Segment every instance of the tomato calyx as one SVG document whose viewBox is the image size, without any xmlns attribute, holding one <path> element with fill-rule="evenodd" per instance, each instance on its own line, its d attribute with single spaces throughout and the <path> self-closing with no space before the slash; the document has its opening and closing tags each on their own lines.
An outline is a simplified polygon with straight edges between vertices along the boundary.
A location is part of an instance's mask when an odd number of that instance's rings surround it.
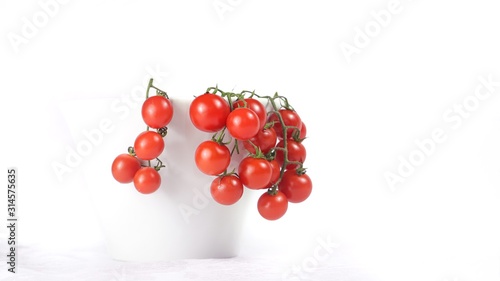
<svg viewBox="0 0 500 281">
<path fill-rule="evenodd" d="M 160 171 L 161 167 L 162 168 L 166 166 L 162 164 L 164 163 L 158 158 L 156 158 L 157 162 L 155 166 L 153 167 L 156 171 Z"/>
<path fill-rule="evenodd" d="M 217 177 L 222 178 L 226 176 L 233 176 L 231 175 L 238 177 L 239 179 L 239 175 L 236 172 L 235 168 L 234 168 L 229 172 L 226 170 L 222 173 L 218 175 L 217 176 Z"/>
<path fill-rule="evenodd" d="M 299 168 L 298 168 L 295 170 L 296 174 L 300 176 L 301 175 L 302 175 L 306 174 L 307 170 L 306 168 L 301 167 Z"/>
<path fill-rule="evenodd" d="M 167 136 L 168 132 L 168 127 L 166 126 L 158 129 L 157 130 L 157 131 L 163 138 Z"/>
<path fill-rule="evenodd" d="M 135 157 L 136 155 L 134 148 L 131 146 L 129 146 L 128 149 L 128 154 L 130 154 L 130 155 Z"/>
<path fill-rule="evenodd" d="M 268 122 L 264 125 L 263 129 L 269 129 L 273 127 L 274 127 L 274 122 Z"/>
<path fill-rule="evenodd" d="M 274 184 L 272 187 L 267 190 L 267 193 L 273 196 L 275 196 L 278 192 L 278 184 Z"/>
</svg>

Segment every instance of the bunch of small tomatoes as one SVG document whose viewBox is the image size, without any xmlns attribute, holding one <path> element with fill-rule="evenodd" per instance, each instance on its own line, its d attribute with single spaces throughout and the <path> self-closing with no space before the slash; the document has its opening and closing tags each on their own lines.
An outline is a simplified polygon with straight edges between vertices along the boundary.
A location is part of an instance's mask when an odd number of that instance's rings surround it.
<svg viewBox="0 0 500 281">
<path fill-rule="evenodd" d="M 276 220 L 282 217 L 287 211 L 289 202 L 294 203 L 302 202 L 310 196 L 312 189 L 312 183 L 303 166 L 306 156 L 306 150 L 302 142 L 306 138 L 307 128 L 299 115 L 289 103 L 287 98 L 276 93 L 274 96 L 258 96 L 255 92 L 245 91 L 238 93 L 225 92 L 215 87 L 209 87 L 205 94 L 198 96 L 192 101 L 189 111 L 190 118 L 194 126 L 201 131 L 214 133 L 211 139 L 200 143 L 195 152 L 195 161 L 199 170 L 207 175 L 216 176 L 211 184 L 210 191 L 214 201 L 224 205 L 231 205 L 237 202 L 243 195 L 244 187 L 254 190 L 266 190 L 260 197 L 257 205 L 258 211 L 263 218 L 270 220 Z M 238 170 L 228 171 L 234 152 L 240 153 L 238 142 L 241 142 L 247 154 L 238 164 Z M 228 147 L 233 143 L 232 150 Z"/>
<path fill-rule="evenodd" d="M 303 144 L 307 131 L 305 123 L 289 103 L 287 98 L 276 94 L 272 96 L 261 96 L 249 91 L 239 93 L 225 92 L 215 87 L 211 87 L 203 94 L 194 98 L 189 109 L 189 115 L 193 125 L 201 131 L 213 133 L 212 138 L 199 144 L 194 154 L 194 160 L 199 170 L 205 174 L 215 177 L 210 186 L 210 191 L 214 200 L 223 205 L 233 205 L 241 199 L 245 187 L 254 190 L 266 190 L 259 198 L 257 208 L 261 216 L 269 220 L 277 220 L 285 214 L 288 208 L 288 203 L 301 203 L 311 195 L 312 183 L 303 166 L 306 156 L 306 150 Z M 165 147 L 164 138 L 167 134 L 169 125 L 174 113 L 173 106 L 166 93 L 154 86 L 151 78 L 146 93 L 146 99 L 142 105 L 141 114 L 147 128 L 136 137 L 134 145 L 128 148 L 128 153 L 117 155 L 112 164 L 112 175 L 120 183 L 133 183 L 139 193 L 148 194 L 155 192 L 161 186 L 161 177 L 158 171 L 165 166 L 159 158 Z M 240 142 L 246 151 L 246 156 L 239 162 L 237 171 L 227 171 L 234 153 L 240 153 Z M 156 89 L 156 95 L 149 97 L 150 89 Z M 154 166 L 151 161 L 157 161 Z"/>
<path fill-rule="evenodd" d="M 112 164 L 112 175 L 119 183 L 129 183 L 133 182 L 135 187 L 140 193 L 147 194 L 155 192 L 161 186 L 161 177 L 158 172 L 161 168 L 165 167 L 160 159 L 158 158 L 163 151 L 165 146 L 164 139 L 168 131 L 168 125 L 172 119 L 174 113 L 172 104 L 165 92 L 153 86 L 153 80 L 150 79 L 146 94 L 146 99 L 142 106 L 141 113 L 143 120 L 147 126 L 146 130 L 142 132 L 136 137 L 133 147 L 128 147 L 128 153 L 121 154 L 116 157 Z M 156 89 L 156 95 L 149 97 L 149 92 L 151 88 Z M 156 160 L 156 165 L 152 165 L 151 161 Z"/>
</svg>

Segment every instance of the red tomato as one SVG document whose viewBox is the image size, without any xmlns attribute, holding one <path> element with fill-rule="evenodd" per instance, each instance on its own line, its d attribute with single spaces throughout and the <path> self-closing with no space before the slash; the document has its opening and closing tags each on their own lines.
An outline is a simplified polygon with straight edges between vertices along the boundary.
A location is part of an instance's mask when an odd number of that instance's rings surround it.
<svg viewBox="0 0 500 281">
<path fill-rule="evenodd" d="M 172 104 L 169 99 L 163 96 L 152 96 L 147 99 L 143 104 L 141 113 L 144 121 L 149 127 L 157 129 L 164 127 L 168 125 L 172 119 L 173 115 L 173 108 Z"/>
<path fill-rule="evenodd" d="M 281 166 L 277 160 L 275 159 L 268 162 L 270 163 L 272 170 L 272 175 L 269 183 L 266 187 L 266 188 L 270 188 L 273 185 L 279 180 L 280 176 Z"/>
<path fill-rule="evenodd" d="M 312 183 L 310 177 L 306 174 L 298 175 L 295 170 L 287 170 L 284 174 L 282 179 L 279 184 L 279 190 L 283 192 L 286 196 L 289 202 L 295 203 L 299 203 L 307 199 L 311 193 L 312 189 Z"/>
<path fill-rule="evenodd" d="M 266 154 L 274 147 L 275 147 L 277 140 L 277 135 L 274 129 L 272 127 L 268 129 L 263 129 L 258 132 L 255 136 L 251 138 L 247 141 L 243 142 L 243 145 L 247 151 L 253 154 L 257 153 L 256 152 L 254 147 L 252 143 L 256 146 L 260 148 L 261 151 L 265 154 Z"/>
<path fill-rule="evenodd" d="M 206 93 L 195 98 L 192 102 L 190 106 L 189 112 L 190 118 L 194 126 L 198 129 L 205 132 L 216 132 L 222 129 L 226 124 L 226 119 L 230 112 L 230 107 L 228 103 L 221 97 L 214 94 Z"/>
<path fill-rule="evenodd" d="M 261 102 L 256 99 L 252 98 L 247 98 L 243 100 L 237 100 L 237 101 L 233 103 L 233 109 L 238 108 L 240 108 L 247 107 L 256 113 L 259 119 L 260 125 L 260 129 L 261 129 L 265 126 L 267 118 L 267 114 L 266 110 L 264 106 Z M 245 105 L 246 102 L 246 106 Z"/>
<path fill-rule="evenodd" d="M 216 177 L 213 181 L 210 188 L 211 194 L 215 201 L 223 205 L 231 205 L 235 203 L 242 197 L 243 191 L 243 186 L 240 180 L 237 176 L 233 175 L 228 175 L 221 177 Z"/>
<path fill-rule="evenodd" d="M 290 126 L 296 128 L 288 128 L 286 132 L 287 134 L 287 138 L 290 139 L 293 137 L 293 132 L 297 129 L 301 130 L 300 129 L 302 124 L 302 122 L 300 117 L 295 111 L 287 109 L 280 109 L 278 112 L 282 117 L 284 123 L 286 127 Z M 274 127 L 279 138 L 283 139 L 283 131 L 284 131 L 277 115 L 276 114 L 272 114 L 269 118 L 269 122 L 274 122 Z"/>
<path fill-rule="evenodd" d="M 271 179 L 272 175 L 272 168 L 270 163 L 265 159 L 261 158 L 245 157 L 240 163 L 238 169 L 238 174 L 243 185 L 251 189 L 260 189 L 266 187 L 269 183 Z"/>
<path fill-rule="evenodd" d="M 231 157 L 229 149 L 224 145 L 211 140 L 209 140 L 201 143 L 197 148 L 195 152 L 195 162 L 199 170 L 204 173 L 208 175 L 218 175 L 226 170 L 230 163 Z"/>
<path fill-rule="evenodd" d="M 302 143 L 289 139 L 287 140 L 288 160 L 291 161 L 297 161 L 303 163 L 306 159 L 306 150 Z M 280 166 L 282 166 L 284 162 L 284 152 L 278 148 L 276 151 L 276 155 L 275 159 L 279 162 Z M 296 164 L 288 164 L 284 169 L 295 169 L 300 165 Z M 284 140 L 282 140 L 275 146 L 283 148 L 284 146 Z"/>
<path fill-rule="evenodd" d="M 300 131 L 299 139 L 301 139 L 301 140 L 305 138 L 306 138 L 307 133 L 307 129 L 305 124 L 302 120 L 302 125 Z"/>
<path fill-rule="evenodd" d="M 255 112 L 248 108 L 236 108 L 227 116 L 226 126 L 229 132 L 235 139 L 242 140 L 247 140 L 251 138 L 256 135 L 259 131 L 260 127 L 259 118 Z"/>
<path fill-rule="evenodd" d="M 112 164 L 112 174 L 115 179 L 116 180 L 121 183 L 128 183 L 132 182 L 137 171 L 141 168 L 141 164 L 139 160 L 135 157 L 129 154 L 119 154 L 114 160 Z"/>
<path fill-rule="evenodd" d="M 271 195 L 271 194 L 267 192 L 261 195 L 258 201 L 257 207 L 259 212 L 262 217 L 268 220 L 276 220 L 282 217 L 286 213 L 288 206 L 288 201 L 285 194 L 279 190 L 275 195 Z"/>
<path fill-rule="evenodd" d="M 137 157 L 143 160 L 151 160 L 156 158 L 163 152 L 164 148 L 164 141 L 160 134 L 156 132 L 152 131 L 145 131 L 138 135 L 134 143 L 134 149 Z"/>
<path fill-rule="evenodd" d="M 161 178 L 158 172 L 154 168 L 150 167 L 143 167 L 134 175 L 134 186 L 140 193 L 147 194 L 153 193 L 155 191 L 160 187 L 161 183 Z"/>
</svg>

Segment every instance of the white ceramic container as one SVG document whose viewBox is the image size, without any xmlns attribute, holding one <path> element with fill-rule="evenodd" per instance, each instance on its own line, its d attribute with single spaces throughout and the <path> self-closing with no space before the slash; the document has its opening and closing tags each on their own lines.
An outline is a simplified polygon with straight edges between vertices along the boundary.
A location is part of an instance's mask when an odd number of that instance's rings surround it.
<svg viewBox="0 0 500 281">
<path fill-rule="evenodd" d="M 233 257 L 238 254 L 242 229 L 249 200 L 248 190 L 245 190 L 242 199 L 232 206 L 223 206 L 213 201 L 209 192 L 210 184 L 214 177 L 203 174 L 197 169 L 194 160 L 194 152 L 199 143 L 211 138 L 211 134 L 200 132 L 190 122 L 188 111 L 191 99 L 178 99 L 171 97 L 174 108 L 174 115 L 165 138 L 165 149 L 160 158 L 166 166 L 160 172 L 162 179 L 161 187 L 155 193 L 144 195 L 136 191 L 133 184 L 121 184 L 115 181 L 111 174 L 111 163 L 118 154 L 127 152 L 127 146 L 132 146 L 137 135 L 146 129 L 140 113 L 142 101 L 138 100 L 128 104 L 119 99 L 94 99 L 65 102 L 61 104 L 60 108 L 74 140 L 75 153 L 83 152 L 81 163 L 74 169 L 83 174 L 97 212 L 109 252 L 114 259 L 128 261 L 156 261 L 187 258 L 222 258 Z M 92 148 L 90 152 L 83 149 L 90 144 Z M 233 158 L 231 166 L 238 160 Z"/>
</svg>

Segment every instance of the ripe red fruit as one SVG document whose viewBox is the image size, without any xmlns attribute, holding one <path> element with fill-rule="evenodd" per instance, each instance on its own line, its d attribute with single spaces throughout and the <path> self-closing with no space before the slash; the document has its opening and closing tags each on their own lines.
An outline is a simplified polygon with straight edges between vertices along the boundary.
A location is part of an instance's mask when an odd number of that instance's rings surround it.
<svg viewBox="0 0 500 281">
<path fill-rule="evenodd" d="M 154 168 L 150 167 L 143 167 L 135 174 L 134 179 L 134 185 L 137 190 L 141 193 L 145 194 L 149 194 L 154 192 L 160 187 L 161 183 L 161 178 L 158 172 Z"/>
<path fill-rule="evenodd" d="M 281 109 L 277 112 L 281 115 L 284 125 L 291 128 L 286 129 L 287 139 L 293 138 L 293 134 L 296 129 L 301 129 L 302 122 L 300 116 L 295 111 L 288 109 Z M 274 128 L 279 138 L 282 139 L 284 134 L 283 133 L 283 128 L 279 119 L 276 113 L 269 116 L 269 122 L 274 122 Z"/>
<path fill-rule="evenodd" d="M 275 195 L 269 194 L 271 193 L 266 192 L 262 194 L 257 203 L 258 211 L 262 217 L 268 220 L 276 220 L 282 217 L 286 213 L 288 206 L 288 201 L 285 194 L 279 191 Z"/>
<path fill-rule="evenodd" d="M 129 154 L 119 154 L 114 160 L 112 164 L 112 174 L 115 179 L 116 180 L 121 183 L 129 183 L 133 181 L 136 172 L 141 168 L 141 164 L 139 160 L 135 157 Z"/>
<path fill-rule="evenodd" d="M 248 108 L 235 108 L 228 116 L 226 122 L 226 126 L 230 134 L 236 139 L 245 141 L 255 136 L 259 132 L 260 128 L 260 122 L 258 117 L 256 113 L 252 110 Z"/>
<path fill-rule="evenodd" d="M 243 142 L 244 147 L 249 153 L 255 154 L 256 152 L 254 145 L 260 148 L 263 153 L 266 154 L 276 145 L 277 139 L 277 135 L 273 127 L 267 129 L 263 129 L 259 131 L 256 135 L 248 140 Z"/>
<path fill-rule="evenodd" d="M 295 203 L 299 203 L 304 201 L 310 196 L 312 189 L 312 182 L 310 178 L 307 174 L 303 174 L 299 175 L 295 170 L 287 170 L 284 174 L 282 179 L 279 184 L 279 190 L 283 192 L 286 196 L 289 202 Z"/>
<path fill-rule="evenodd" d="M 264 106 L 259 100 L 252 98 L 247 98 L 243 100 L 238 100 L 232 104 L 234 109 L 241 107 L 246 107 L 250 109 L 256 113 L 259 119 L 260 125 L 260 129 L 261 129 L 265 126 L 267 118 L 267 114 L 266 110 Z"/>
<path fill-rule="evenodd" d="M 173 108 L 172 104 L 169 99 L 163 96 L 152 96 L 145 100 L 144 104 L 143 102 L 141 113 L 144 121 L 149 127 L 157 129 L 164 127 L 168 125 L 172 119 L 173 115 Z"/>
<path fill-rule="evenodd" d="M 204 173 L 208 175 L 218 175 L 226 170 L 230 163 L 231 157 L 229 149 L 224 145 L 211 140 L 209 140 L 201 143 L 197 148 L 195 152 L 195 162 L 199 170 Z"/>
<path fill-rule="evenodd" d="M 243 191 L 243 186 L 240 180 L 237 176 L 233 175 L 225 175 L 227 176 L 217 177 L 213 180 L 210 188 L 211 194 L 215 201 L 223 205 L 231 205 L 235 203 L 242 197 Z"/>
<path fill-rule="evenodd" d="M 306 150 L 302 143 L 289 139 L 287 140 L 288 160 L 291 161 L 295 161 L 303 163 L 306 159 Z M 284 152 L 281 150 L 276 150 L 276 155 L 275 159 L 279 162 L 280 166 L 282 166 L 284 161 Z M 288 164 L 284 169 L 295 169 L 300 165 L 296 164 Z M 284 140 L 281 140 L 276 147 L 284 148 Z"/>
<path fill-rule="evenodd" d="M 260 189 L 266 187 L 269 183 L 271 179 L 272 175 L 272 167 L 266 159 L 261 158 L 245 157 L 240 163 L 238 169 L 238 174 L 243 185 L 251 189 Z"/>
<path fill-rule="evenodd" d="M 143 160 L 151 160 L 156 158 L 163 152 L 164 148 L 164 141 L 160 134 L 156 132 L 152 131 L 145 131 L 139 134 L 134 143 L 134 150 L 137 157 Z"/>
<path fill-rule="evenodd" d="M 222 129 L 226 124 L 226 119 L 230 112 L 230 107 L 228 103 L 221 97 L 214 94 L 206 93 L 197 97 L 192 101 L 190 106 L 189 111 L 190 118 L 194 126 L 198 129 L 205 132 L 216 132 Z"/>
</svg>

